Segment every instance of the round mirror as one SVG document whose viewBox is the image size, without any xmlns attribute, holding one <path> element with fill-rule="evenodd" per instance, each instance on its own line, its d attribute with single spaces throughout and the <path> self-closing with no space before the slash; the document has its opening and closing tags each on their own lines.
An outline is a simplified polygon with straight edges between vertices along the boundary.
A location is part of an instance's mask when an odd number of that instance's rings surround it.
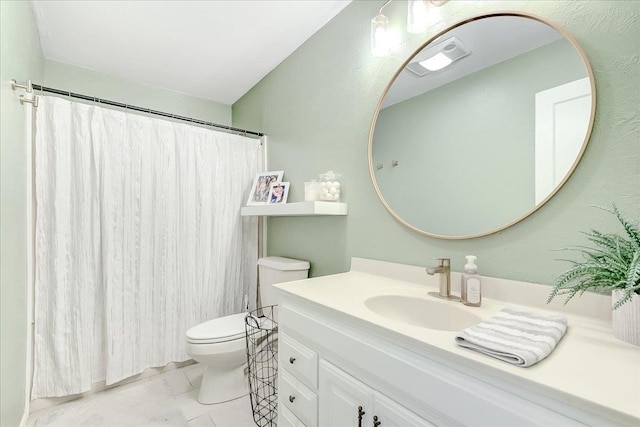
<svg viewBox="0 0 640 427">
<path fill-rule="evenodd" d="M 499 13 L 470 19 L 451 27 L 425 44 L 403 64 L 385 90 L 373 119 L 369 141 L 369 165 L 374 186 L 385 207 L 403 224 L 425 235 L 449 239 L 473 238 L 491 234 L 517 223 L 535 211 L 554 195 L 572 173 L 584 151 L 591 132 L 595 111 L 595 88 L 591 68 L 582 50 L 565 31 L 534 16 L 515 13 Z"/>
</svg>

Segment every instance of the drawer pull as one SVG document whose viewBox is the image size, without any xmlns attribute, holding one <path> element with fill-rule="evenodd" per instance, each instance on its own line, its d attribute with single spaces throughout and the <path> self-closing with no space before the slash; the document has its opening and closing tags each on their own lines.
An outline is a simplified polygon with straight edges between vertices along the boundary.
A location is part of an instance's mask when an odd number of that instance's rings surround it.
<svg viewBox="0 0 640 427">
<path fill-rule="evenodd" d="M 378 427 L 381 423 L 378 419 L 377 415 L 376 417 L 375 415 L 373 418 L 373 425 L 374 427 Z"/>
<path fill-rule="evenodd" d="M 296 358 L 294 357 L 290 357 L 289 360 L 290 364 L 293 364 L 295 362 Z"/>
<path fill-rule="evenodd" d="M 363 406 L 358 406 L 358 427 L 361 427 L 362 419 L 365 412 L 362 407 Z"/>
<path fill-rule="evenodd" d="M 292 404 L 294 402 L 295 398 L 295 396 L 291 395 L 289 396 L 289 400 Z"/>
</svg>

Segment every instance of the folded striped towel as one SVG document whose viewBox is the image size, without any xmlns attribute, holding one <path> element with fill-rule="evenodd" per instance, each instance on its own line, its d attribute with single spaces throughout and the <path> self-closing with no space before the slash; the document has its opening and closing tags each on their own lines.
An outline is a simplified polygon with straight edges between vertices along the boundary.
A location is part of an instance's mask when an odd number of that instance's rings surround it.
<svg viewBox="0 0 640 427">
<path fill-rule="evenodd" d="M 547 357 L 565 334 L 567 327 L 567 320 L 565 316 L 558 314 L 539 313 L 512 308 L 505 308 L 487 321 L 478 324 L 465 329 L 458 333 L 455 338 L 456 342 L 459 346 L 473 350 L 522 367 L 528 367 Z"/>
</svg>

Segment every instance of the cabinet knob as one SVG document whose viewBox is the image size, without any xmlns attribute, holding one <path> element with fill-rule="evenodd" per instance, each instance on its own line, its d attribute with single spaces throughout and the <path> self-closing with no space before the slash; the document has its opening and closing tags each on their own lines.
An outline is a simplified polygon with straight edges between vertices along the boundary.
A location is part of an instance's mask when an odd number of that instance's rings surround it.
<svg viewBox="0 0 640 427">
<path fill-rule="evenodd" d="M 380 425 L 381 424 L 381 420 L 380 422 L 377 416 L 374 416 L 373 419 L 373 426 L 376 427 Z"/>
<path fill-rule="evenodd" d="M 289 400 L 292 404 L 294 402 L 295 398 L 295 396 L 291 395 L 289 396 Z"/>
<path fill-rule="evenodd" d="M 296 358 L 291 356 L 289 359 L 290 364 L 293 364 L 295 362 Z"/>
</svg>

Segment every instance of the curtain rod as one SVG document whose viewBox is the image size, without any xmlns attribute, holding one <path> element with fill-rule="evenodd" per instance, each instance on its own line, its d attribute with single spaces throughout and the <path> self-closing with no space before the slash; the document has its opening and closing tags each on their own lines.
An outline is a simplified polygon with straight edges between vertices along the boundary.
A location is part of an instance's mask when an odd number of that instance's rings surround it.
<svg viewBox="0 0 640 427">
<path fill-rule="evenodd" d="M 223 129 L 230 132 L 234 132 L 246 135 L 248 134 L 260 137 L 264 136 L 264 133 L 247 130 L 225 125 L 218 124 L 197 119 L 174 114 L 126 104 L 118 102 L 90 96 L 70 92 L 34 84 L 32 84 L 32 88 L 38 91 L 51 93 L 107 105 L 113 106 L 160 116 L 191 123 L 213 127 Z"/>
</svg>

